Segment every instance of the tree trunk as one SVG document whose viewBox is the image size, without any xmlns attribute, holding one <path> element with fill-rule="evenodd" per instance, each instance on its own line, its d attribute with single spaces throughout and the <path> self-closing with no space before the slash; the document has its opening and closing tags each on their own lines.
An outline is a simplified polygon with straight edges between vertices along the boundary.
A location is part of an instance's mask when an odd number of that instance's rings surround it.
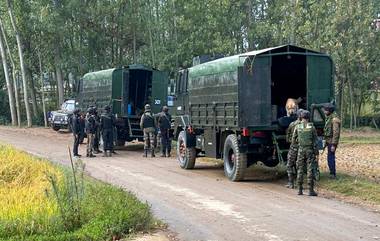
<svg viewBox="0 0 380 241">
<path fill-rule="evenodd" d="M 11 54 L 6 35 L 3 23 L 2 22 L 0 18 L 0 30 L 2 34 L 3 39 L 6 46 L 7 51 L 12 67 L 12 75 L 15 98 L 16 107 L 17 121 L 18 126 L 21 127 L 21 120 L 20 105 L 19 101 L 18 84 L 16 77 L 16 67 L 13 60 L 12 54 Z"/>
<path fill-rule="evenodd" d="M 41 85 L 41 94 L 42 104 L 44 119 L 44 126 L 47 127 L 48 125 L 47 121 L 46 108 L 45 103 L 44 88 L 43 73 L 42 66 L 42 62 L 41 55 L 40 51 L 38 52 L 39 62 L 40 77 Z"/>
<path fill-rule="evenodd" d="M 16 124 L 16 118 L 15 100 L 14 96 L 13 87 L 11 81 L 9 77 L 8 67 L 6 55 L 4 46 L 3 41 L 3 39 L 0 34 L 0 52 L 2 60 L 3 68 L 6 81 L 7 89 L 8 94 L 9 104 L 11 115 L 12 125 L 15 126 Z M 1 28 L 1 24 L 0 26 Z"/>
<path fill-rule="evenodd" d="M 61 66 L 60 67 L 61 63 L 60 52 L 58 44 L 59 42 L 57 42 L 55 48 L 55 68 L 57 85 L 58 93 L 58 107 L 60 107 L 64 101 L 64 87 L 62 71 Z M 58 39 L 56 40 L 58 41 Z"/>
<path fill-rule="evenodd" d="M 353 95 L 353 91 L 352 84 L 350 79 L 348 79 L 349 88 L 350 100 L 350 128 L 352 131 L 353 127 L 353 121 L 354 115 L 353 98 L 354 98 Z"/>
<path fill-rule="evenodd" d="M 22 50 L 21 41 L 18 30 L 17 29 L 15 21 L 13 14 L 12 7 L 10 3 L 10 0 L 7 0 L 8 11 L 13 29 L 15 33 L 16 37 L 17 44 L 20 61 L 21 71 L 22 75 L 22 79 L 24 90 L 24 100 L 25 108 L 27 116 L 27 126 L 30 127 L 32 126 L 32 118 L 29 106 L 28 96 L 27 87 L 27 82 L 25 68 L 23 54 Z"/>
<path fill-rule="evenodd" d="M 32 74 L 32 71 L 27 67 L 26 69 L 27 73 L 27 77 L 30 89 L 30 98 L 32 102 L 32 106 L 33 114 L 34 117 L 38 117 L 37 99 L 36 96 L 35 85 Z"/>
</svg>

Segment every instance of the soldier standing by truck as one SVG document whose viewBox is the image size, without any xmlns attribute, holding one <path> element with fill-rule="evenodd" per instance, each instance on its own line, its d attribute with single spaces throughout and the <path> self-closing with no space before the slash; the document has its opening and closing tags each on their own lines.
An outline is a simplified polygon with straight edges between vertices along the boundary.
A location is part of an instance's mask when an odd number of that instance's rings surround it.
<svg viewBox="0 0 380 241">
<path fill-rule="evenodd" d="M 94 139 L 96 131 L 96 123 L 94 111 L 94 108 L 90 107 L 86 116 L 86 125 L 87 143 L 87 157 L 95 157 L 95 155 L 93 155 L 94 147 Z"/>
<path fill-rule="evenodd" d="M 80 116 L 80 109 L 75 109 L 73 113 L 72 122 L 71 120 L 72 128 L 72 132 L 74 137 L 73 152 L 74 157 L 80 157 L 82 156 L 78 154 L 78 150 L 80 139 L 80 124 L 79 120 Z"/>
<path fill-rule="evenodd" d="M 291 122 L 286 132 L 286 141 L 291 144 L 290 145 L 289 151 L 287 157 L 287 167 L 288 179 L 288 183 L 286 187 L 294 189 L 294 181 L 297 177 L 297 170 L 296 165 L 298 150 L 298 143 L 292 143 L 292 139 L 294 131 L 297 125 L 301 123 L 301 114 L 303 110 L 299 109 L 296 114 L 297 114 L 297 118 L 295 121 Z"/>
<path fill-rule="evenodd" d="M 107 156 L 111 157 L 112 156 L 113 144 L 113 131 L 115 124 L 115 118 L 113 114 L 112 115 L 110 106 L 105 106 L 105 113 L 102 114 L 100 119 L 101 127 L 103 142 L 104 155 L 103 156 L 107 157 Z"/>
<path fill-rule="evenodd" d="M 143 131 L 144 135 L 144 153 L 143 157 L 147 157 L 149 148 L 151 151 L 151 157 L 155 157 L 154 148 L 154 142 L 156 127 L 155 119 L 151 111 L 151 108 L 149 104 L 146 104 L 144 113 L 141 118 L 140 122 L 140 126 Z"/>
<path fill-rule="evenodd" d="M 336 112 L 335 113 L 335 108 L 333 104 L 329 103 L 324 106 L 324 112 L 326 116 L 324 131 L 324 138 L 328 151 L 327 157 L 330 174 L 330 178 L 335 179 L 336 179 L 335 153 L 339 142 L 340 134 L 340 128 L 341 122 Z"/>
<path fill-rule="evenodd" d="M 305 110 L 301 114 L 301 123 L 296 126 L 292 139 L 292 144 L 294 145 L 298 143 L 298 147 L 297 166 L 298 170 L 297 181 L 299 190 L 298 191 L 298 195 L 303 195 L 303 184 L 304 166 L 307 165 L 307 180 L 309 188 L 309 196 L 317 196 L 317 194 L 314 190 L 314 182 L 315 178 L 314 173 L 314 168 L 316 160 L 316 155 L 318 155 L 317 140 L 317 133 L 313 123 L 309 122 L 310 116 L 310 112 Z"/>
<path fill-rule="evenodd" d="M 171 155 L 171 143 L 170 136 L 171 120 L 171 116 L 169 113 L 169 108 L 165 105 L 162 110 L 163 111 L 159 113 L 158 118 L 158 125 L 160 130 L 161 138 L 161 144 L 162 152 L 161 157 L 170 157 Z"/>
<path fill-rule="evenodd" d="M 100 118 L 96 107 L 93 107 L 94 111 L 95 123 L 95 127 L 94 144 L 94 153 L 96 154 L 101 153 L 103 152 L 99 149 L 100 135 L 101 132 L 100 127 Z"/>
</svg>

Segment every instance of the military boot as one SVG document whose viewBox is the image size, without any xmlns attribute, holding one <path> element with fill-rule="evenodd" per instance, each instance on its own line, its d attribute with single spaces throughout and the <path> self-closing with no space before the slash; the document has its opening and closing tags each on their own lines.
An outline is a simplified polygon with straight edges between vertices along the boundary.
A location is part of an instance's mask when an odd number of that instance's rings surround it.
<svg viewBox="0 0 380 241">
<path fill-rule="evenodd" d="M 286 186 L 288 188 L 294 189 L 295 187 L 294 182 L 294 178 L 293 174 L 289 174 L 288 177 L 288 182 Z"/>
<path fill-rule="evenodd" d="M 309 187 L 309 191 L 308 195 L 311 196 L 317 196 L 318 195 L 314 190 L 314 184 L 310 184 Z"/>
<path fill-rule="evenodd" d="M 170 151 L 167 151 L 167 153 L 166 157 L 171 157 L 171 155 Z"/>
<path fill-rule="evenodd" d="M 107 151 L 108 153 L 108 157 L 112 157 L 112 151 Z"/>
<path fill-rule="evenodd" d="M 153 148 L 151 151 L 151 157 L 155 157 L 155 152 Z"/>
<path fill-rule="evenodd" d="M 103 157 L 107 157 L 108 155 L 107 156 L 107 152 L 108 151 L 104 150 L 103 155 Z"/>
<path fill-rule="evenodd" d="M 303 195 L 303 189 L 302 185 L 299 185 L 298 193 L 296 194 L 300 195 Z"/>
<path fill-rule="evenodd" d="M 148 153 L 148 150 L 146 149 L 144 149 L 144 152 L 143 157 L 147 157 Z"/>
<path fill-rule="evenodd" d="M 165 150 L 163 150 L 160 156 L 161 157 L 166 157 L 166 153 Z"/>
</svg>

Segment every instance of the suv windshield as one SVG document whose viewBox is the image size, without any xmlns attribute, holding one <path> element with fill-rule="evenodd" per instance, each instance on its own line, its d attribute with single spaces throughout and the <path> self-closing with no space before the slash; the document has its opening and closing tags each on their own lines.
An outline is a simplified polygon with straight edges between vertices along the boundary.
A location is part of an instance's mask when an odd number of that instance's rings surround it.
<svg viewBox="0 0 380 241">
<path fill-rule="evenodd" d="M 75 107 L 75 103 L 64 103 L 62 109 L 69 111 L 74 111 Z"/>
</svg>

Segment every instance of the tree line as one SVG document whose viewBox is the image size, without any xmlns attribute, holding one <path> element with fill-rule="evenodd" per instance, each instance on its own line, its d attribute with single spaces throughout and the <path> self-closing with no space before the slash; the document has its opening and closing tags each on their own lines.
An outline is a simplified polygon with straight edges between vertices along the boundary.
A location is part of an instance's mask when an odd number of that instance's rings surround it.
<svg viewBox="0 0 380 241">
<path fill-rule="evenodd" d="M 377 91 L 380 73 L 380 30 L 376 26 L 376 19 L 380 18 L 380 1 L 375 0 L 238 0 L 44 0 L 6 0 L 0 2 L 0 48 L 2 64 L 0 75 L 0 99 L 1 115 L 10 120 L 13 125 L 21 125 L 25 120 L 28 127 L 41 121 L 43 101 L 42 84 L 48 80 L 53 91 L 51 107 L 61 104 L 65 98 L 73 94 L 73 83 L 87 72 L 134 63 L 143 63 L 169 72 L 173 75 L 180 67 L 190 67 L 194 56 L 206 54 L 220 54 L 231 55 L 247 51 L 290 43 L 330 54 L 335 62 L 336 94 L 342 117 L 347 118 L 350 127 L 355 127 L 357 116 L 369 109 L 374 112 L 378 105 Z"/>
</svg>

